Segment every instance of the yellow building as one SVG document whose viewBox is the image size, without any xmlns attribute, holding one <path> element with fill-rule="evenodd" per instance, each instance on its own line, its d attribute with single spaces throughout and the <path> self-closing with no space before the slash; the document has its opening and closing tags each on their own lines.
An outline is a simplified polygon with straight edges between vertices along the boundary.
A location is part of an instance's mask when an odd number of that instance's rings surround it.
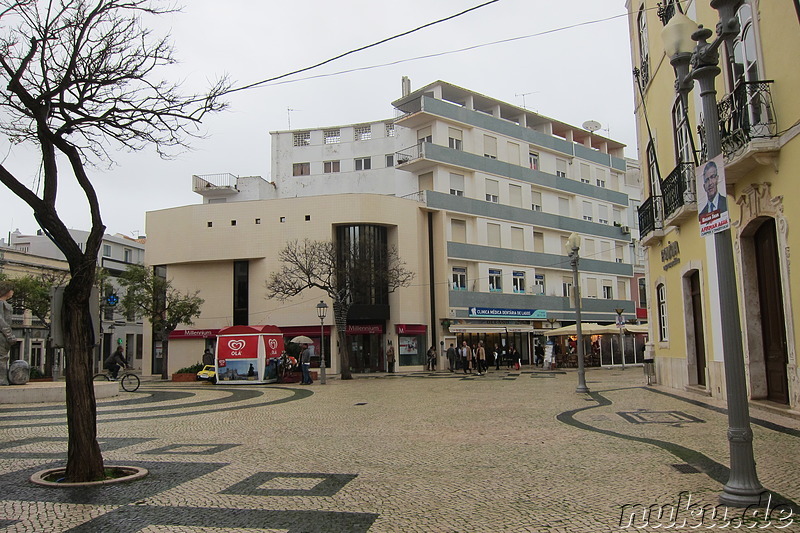
<svg viewBox="0 0 800 533">
<path fill-rule="evenodd" d="M 800 100 L 793 94 L 800 82 L 796 56 L 800 48 L 800 7 L 790 2 L 749 0 L 738 2 L 714 2 L 732 5 L 739 31 L 719 48 L 720 75 L 715 79 L 724 165 L 719 171 L 727 186 L 721 195 L 729 213 L 745 367 L 750 399 L 771 402 L 797 409 L 800 405 L 800 376 L 797 366 L 797 333 L 792 309 L 799 308 L 796 271 L 792 277 L 789 258 L 793 245 L 800 244 L 797 230 L 792 232 L 793 212 L 787 207 L 800 165 Z M 721 322 L 727 311 L 721 304 L 714 237 L 701 237 L 701 215 L 714 189 L 696 180 L 696 169 L 707 162 L 700 90 L 695 85 L 683 104 L 675 89 L 675 73 L 662 43 L 661 30 L 674 17 L 686 17 L 708 28 L 715 28 L 720 16 L 707 0 L 687 1 L 628 0 L 640 163 L 643 170 L 643 203 L 639 210 L 641 243 L 647 249 L 651 344 L 648 352 L 655 360 L 659 383 L 725 398 L 724 355 Z"/>
</svg>

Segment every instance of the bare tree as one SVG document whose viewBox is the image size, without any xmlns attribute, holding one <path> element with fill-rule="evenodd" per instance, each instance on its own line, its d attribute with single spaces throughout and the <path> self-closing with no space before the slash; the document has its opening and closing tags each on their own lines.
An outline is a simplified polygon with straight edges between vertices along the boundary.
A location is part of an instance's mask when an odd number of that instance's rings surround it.
<svg viewBox="0 0 800 533">
<path fill-rule="evenodd" d="M 0 163 L 0 182 L 30 206 L 41 228 L 67 258 L 71 277 L 65 289 L 62 315 L 66 355 L 68 448 L 65 480 L 75 482 L 103 479 L 103 460 L 96 438 L 96 406 L 92 381 L 91 356 L 95 338 L 90 319 L 89 301 L 104 229 L 98 200 L 89 172 L 95 163 L 111 163 L 110 148 L 119 147 L 137 151 L 152 145 L 161 156 L 169 155 L 170 149 L 185 147 L 189 139 L 197 135 L 196 125 L 205 114 L 225 108 L 219 99 L 227 88 L 227 80 L 218 81 L 205 95 L 182 95 L 177 85 L 156 79 L 158 69 L 175 63 L 170 42 L 142 26 L 142 17 L 173 12 L 175 8 L 154 0 L 0 0 L 0 74 L 5 78 L 0 99 L 0 130 L 12 144 L 27 143 L 35 145 L 40 153 L 39 175 L 33 184 L 26 184 Z M 60 184 L 73 178 L 84 193 L 92 226 L 83 249 L 71 236 L 56 209 Z"/>
<path fill-rule="evenodd" d="M 192 325 L 194 319 L 200 315 L 204 300 L 198 296 L 200 291 L 190 292 L 182 292 L 172 286 L 171 280 L 156 275 L 152 270 L 140 265 L 130 265 L 126 271 L 121 274 L 119 281 L 126 291 L 121 300 L 121 304 L 126 313 L 146 317 L 152 325 L 154 332 L 162 341 L 162 376 L 165 380 L 168 376 L 168 335 L 180 324 Z"/>
<path fill-rule="evenodd" d="M 325 292 L 332 300 L 338 338 L 342 379 L 351 379 L 349 350 L 346 335 L 349 311 L 353 303 L 366 303 L 370 291 L 384 291 L 388 294 L 400 288 L 409 286 L 415 274 L 405 268 L 405 263 L 401 261 L 396 248 L 392 247 L 382 251 L 375 250 L 363 242 L 337 247 L 332 241 L 313 241 L 306 239 L 302 241 L 290 241 L 279 253 L 279 259 L 283 265 L 279 271 L 271 274 L 266 283 L 267 297 L 283 301 L 299 294 L 307 289 L 316 288 Z"/>
</svg>

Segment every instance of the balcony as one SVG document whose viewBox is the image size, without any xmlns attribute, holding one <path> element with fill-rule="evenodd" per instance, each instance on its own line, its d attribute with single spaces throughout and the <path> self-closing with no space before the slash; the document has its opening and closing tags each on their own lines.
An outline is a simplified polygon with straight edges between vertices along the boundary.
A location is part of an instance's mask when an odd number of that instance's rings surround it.
<svg viewBox="0 0 800 533">
<path fill-rule="evenodd" d="M 193 192 L 200 194 L 206 197 L 216 197 L 229 196 L 238 193 L 237 184 L 238 177 L 228 173 L 220 173 L 222 174 L 198 175 L 193 175 Z"/>
<path fill-rule="evenodd" d="M 652 196 L 645 200 L 638 209 L 641 245 L 648 246 L 661 242 L 664 235 L 663 212 L 662 196 Z"/>
<path fill-rule="evenodd" d="M 425 160 L 425 147 L 427 143 L 420 142 L 412 146 L 405 148 L 395 153 L 395 159 L 397 167 L 403 170 L 414 172 L 418 171 L 431 164 Z"/>
<path fill-rule="evenodd" d="M 694 168 L 693 163 L 679 163 L 661 184 L 665 216 L 665 225 L 678 225 L 684 221 L 696 216 L 697 210 Z"/>
<path fill-rule="evenodd" d="M 733 92 L 729 93 L 718 102 L 719 121 L 722 148 L 726 164 L 726 183 L 733 184 L 759 165 L 775 164 L 780 147 L 777 131 L 777 124 L 770 87 L 775 82 L 771 80 L 740 82 Z M 703 131 L 700 130 L 702 159 L 706 160 L 707 150 Z"/>
</svg>

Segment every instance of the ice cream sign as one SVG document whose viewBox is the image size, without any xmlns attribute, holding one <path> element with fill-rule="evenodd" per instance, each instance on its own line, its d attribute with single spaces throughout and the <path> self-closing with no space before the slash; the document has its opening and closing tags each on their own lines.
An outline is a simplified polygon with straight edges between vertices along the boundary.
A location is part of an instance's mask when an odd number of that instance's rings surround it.
<svg viewBox="0 0 800 533">
<path fill-rule="evenodd" d="M 258 355 L 258 343 L 259 337 L 256 335 L 245 336 L 229 338 L 225 342 L 220 344 L 222 349 L 218 356 L 219 359 L 243 359 L 256 358 Z"/>
</svg>

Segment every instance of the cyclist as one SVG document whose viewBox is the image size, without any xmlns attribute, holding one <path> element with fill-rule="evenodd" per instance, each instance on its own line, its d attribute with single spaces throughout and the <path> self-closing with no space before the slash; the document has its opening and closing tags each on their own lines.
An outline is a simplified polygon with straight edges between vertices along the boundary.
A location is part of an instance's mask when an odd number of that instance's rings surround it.
<svg viewBox="0 0 800 533">
<path fill-rule="evenodd" d="M 108 357 L 104 362 L 105 367 L 111 375 L 112 379 L 116 380 L 117 378 L 120 367 L 127 368 L 127 363 L 123 351 L 123 347 L 120 345 L 113 354 Z"/>
</svg>

